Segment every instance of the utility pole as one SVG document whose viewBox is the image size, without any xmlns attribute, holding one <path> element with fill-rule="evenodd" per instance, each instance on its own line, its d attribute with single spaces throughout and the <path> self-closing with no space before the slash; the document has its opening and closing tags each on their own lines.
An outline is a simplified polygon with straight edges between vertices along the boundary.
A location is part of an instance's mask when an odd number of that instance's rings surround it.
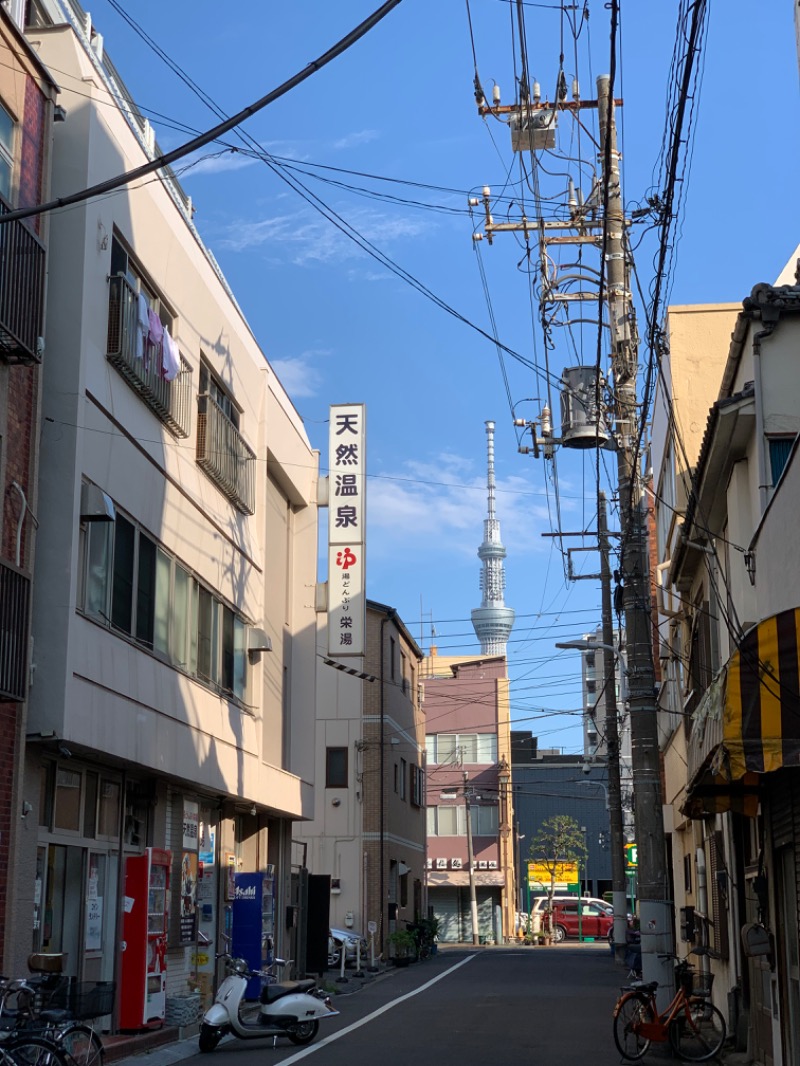
<svg viewBox="0 0 800 1066">
<path fill-rule="evenodd" d="M 598 501 L 598 538 L 600 553 L 601 595 L 601 610 L 605 712 L 608 784 L 608 799 L 611 847 L 612 894 L 614 917 L 614 941 L 616 958 L 621 961 L 626 951 L 627 906 L 620 768 L 620 753 L 616 683 L 616 664 L 613 648 L 614 636 L 611 589 L 610 550 L 607 523 L 606 496 L 600 491 Z"/>
<path fill-rule="evenodd" d="M 641 459 L 639 413 L 636 391 L 637 341 L 624 234 L 627 223 L 623 210 L 614 108 L 622 102 L 611 99 L 611 77 L 603 74 L 597 80 L 597 100 L 541 102 L 536 92 L 520 103 L 501 107 L 498 100 L 491 106 L 478 95 L 479 115 L 507 113 L 517 124 L 512 126 L 512 150 L 533 152 L 554 146 L 555 120 L 561 112 L 597 107 L 600 133 L 601 179 L 584 202 L 569 184 L 570 219 L 523 218 L 496 224 L 491 213 L 491 190 L 484 186 L 482 199 L 471 198 L 470 206 L 483 204 L 486 220 L 482 233 L 473 233 L 473 240 L 490 242 L 501 232 L 521 233 L 523 240 L 538 238 L 542 260 L 549 245 L 576 245 L 600 249 L 605 267 L 605 297 L 610 334 L 615 432 L 608 445 L 616 450 L 621 534 L 621 562 L 631 724 L 634 804 L 638 855 L 639 910 L 644 980 L 659 982 L 659 1003 L 673 983 L 672 966 L 657 957 L 672 950 L 672 901 L 667 899 L 668 882 L 662 803 L 652 644 L 648 540 L 638 466 Z M 552 460 L 555 445 L 575 448 L 602 445 L 610 436 L 600 417 L 601 380 L 596 380 L 596 403 L 581 401 L 587 425 L 595 419 L 593 442 L 581 434 L 581 425 L 567 427 L 560 440 L 553 435 L 551 411 L 545 404 L 537 421 L 514 419 L 514 424 L 531 430 L 533 447 L 518 450 Z M 557 292 L 557 285 L 548 278 L 548 298 L 557 308 L 573 301 L 597 300 L 599 296 L 585 287 L 576 292 Z M 609 811 L 622 808 L 609 797 Z"/>
<path fill-rule="evenodd" d="M 668 885 L 660 774 L 660 759 L 655 698 L 655 676 L 652 651 L 648 545 L 641 489 L 637 467 L 641 458 L 639 421 L 636 390 L 637 356 L 628 266 L 623 238 L 624 223 L 614 107 L 610 94 L 610 76 L 601 74 L 596 81 L 603 180 L 606 197 L 604 253 L 606 265 L 606 293 L 611 336 L 621 537 L 621 562 L 631 724 L 635 814 L 638 855 L 638 887 L 644 981 L 658 980 L 667 994 L 672 982 L 672 963 L 659 960 L 658 955 L 672 949 L 672 905 L 666 898 Z"/>
<path fill-rule="evenodd" d="M 468 772 L 463 772 L 466 825 L 470 895 L 472 934 L 472 941 L 475 946 L 479 945 L 479 929 L 474 864 L 473 843 L 471 821 L 471 806 L 470 801 L 471 789 L 468 785 Z"/>
</svg>

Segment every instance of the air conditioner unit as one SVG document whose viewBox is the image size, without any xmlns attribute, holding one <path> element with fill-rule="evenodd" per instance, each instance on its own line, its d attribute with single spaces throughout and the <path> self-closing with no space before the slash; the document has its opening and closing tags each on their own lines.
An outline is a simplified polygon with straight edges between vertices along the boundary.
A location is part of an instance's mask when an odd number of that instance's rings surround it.
<svg viewBox="0 0 800 1066">
<path fill-rule="evenodd" d="M 524 108 L 511 117 L 509 124 L 511 135 L 512 150 L 516 152 L 550 149 L 555 148 L 555 134 L 557 122 L 557 115 L 555 110 L 549 108 L 529 109 Z"/>
</svg>

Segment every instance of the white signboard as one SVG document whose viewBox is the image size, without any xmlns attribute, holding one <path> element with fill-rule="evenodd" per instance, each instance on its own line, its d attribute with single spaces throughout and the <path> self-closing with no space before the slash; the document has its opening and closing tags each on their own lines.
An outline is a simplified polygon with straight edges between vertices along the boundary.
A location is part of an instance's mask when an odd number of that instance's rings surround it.
<svg viewBox="0 0 800 1066">
<path fill-rule="evenodd" d="M 196 852 L 198 845 L 199 817 L 199 805 L 197 801 L 191 800 L 184 798 L 183 803 L 183 826 L 182 833 L 184 850 L 191 850 Z"/>
<path fill-rule="evenodd" d="M 365 566 L 366 481 L 365 472 L 365 408 L 363 404 L 331 405 L 329 436 L 329 514 L 328 533 L 329 555 L 328 584 L 328 652 L 331 657 L 364 656 L 365 650 L 366 587 Z"/>
</svg>

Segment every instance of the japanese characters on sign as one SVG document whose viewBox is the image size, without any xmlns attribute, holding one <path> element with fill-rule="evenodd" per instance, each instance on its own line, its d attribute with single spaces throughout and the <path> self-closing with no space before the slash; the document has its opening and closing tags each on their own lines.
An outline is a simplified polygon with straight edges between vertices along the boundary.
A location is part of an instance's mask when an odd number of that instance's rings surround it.
<svg viewBox="0 0 800 1066">
<path fill-rule="evenodd" d="M 363 656 L 365 649 L 365 523 L 366 519 L 365 438 L 365 408 L 363 404 L 331 405 L 329 437 L 329 508 L 328 629 L 328 650 L 330 657 Z"/>
</svg>

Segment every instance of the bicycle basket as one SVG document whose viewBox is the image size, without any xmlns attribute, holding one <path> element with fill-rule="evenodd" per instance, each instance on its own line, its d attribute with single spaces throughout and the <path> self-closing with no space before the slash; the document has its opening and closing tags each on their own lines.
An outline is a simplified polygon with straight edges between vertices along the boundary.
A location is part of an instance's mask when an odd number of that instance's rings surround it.
<svg viewBox="0 0 800 1066">
<path fill-rule="evenodd" d="M 112 1013 L 115 993 L 115 982 L 107 982 L 89 983 L 85 982 L 71 982 L 66 988 L 60 989 L 51 996 L 49 1006 L 59 1007 L 69 1012 L 73 1019 L 80 1020 L 94 1019 Z"/>
<path fill-rule="evenodd" d="M 691 984 L 691 988 L 687 990 L 693 995 L 698 996 L 711 996 L 714 974 L 710 972 L 694 972 L 690 975 L 692 980 Z"/>
</svg>

